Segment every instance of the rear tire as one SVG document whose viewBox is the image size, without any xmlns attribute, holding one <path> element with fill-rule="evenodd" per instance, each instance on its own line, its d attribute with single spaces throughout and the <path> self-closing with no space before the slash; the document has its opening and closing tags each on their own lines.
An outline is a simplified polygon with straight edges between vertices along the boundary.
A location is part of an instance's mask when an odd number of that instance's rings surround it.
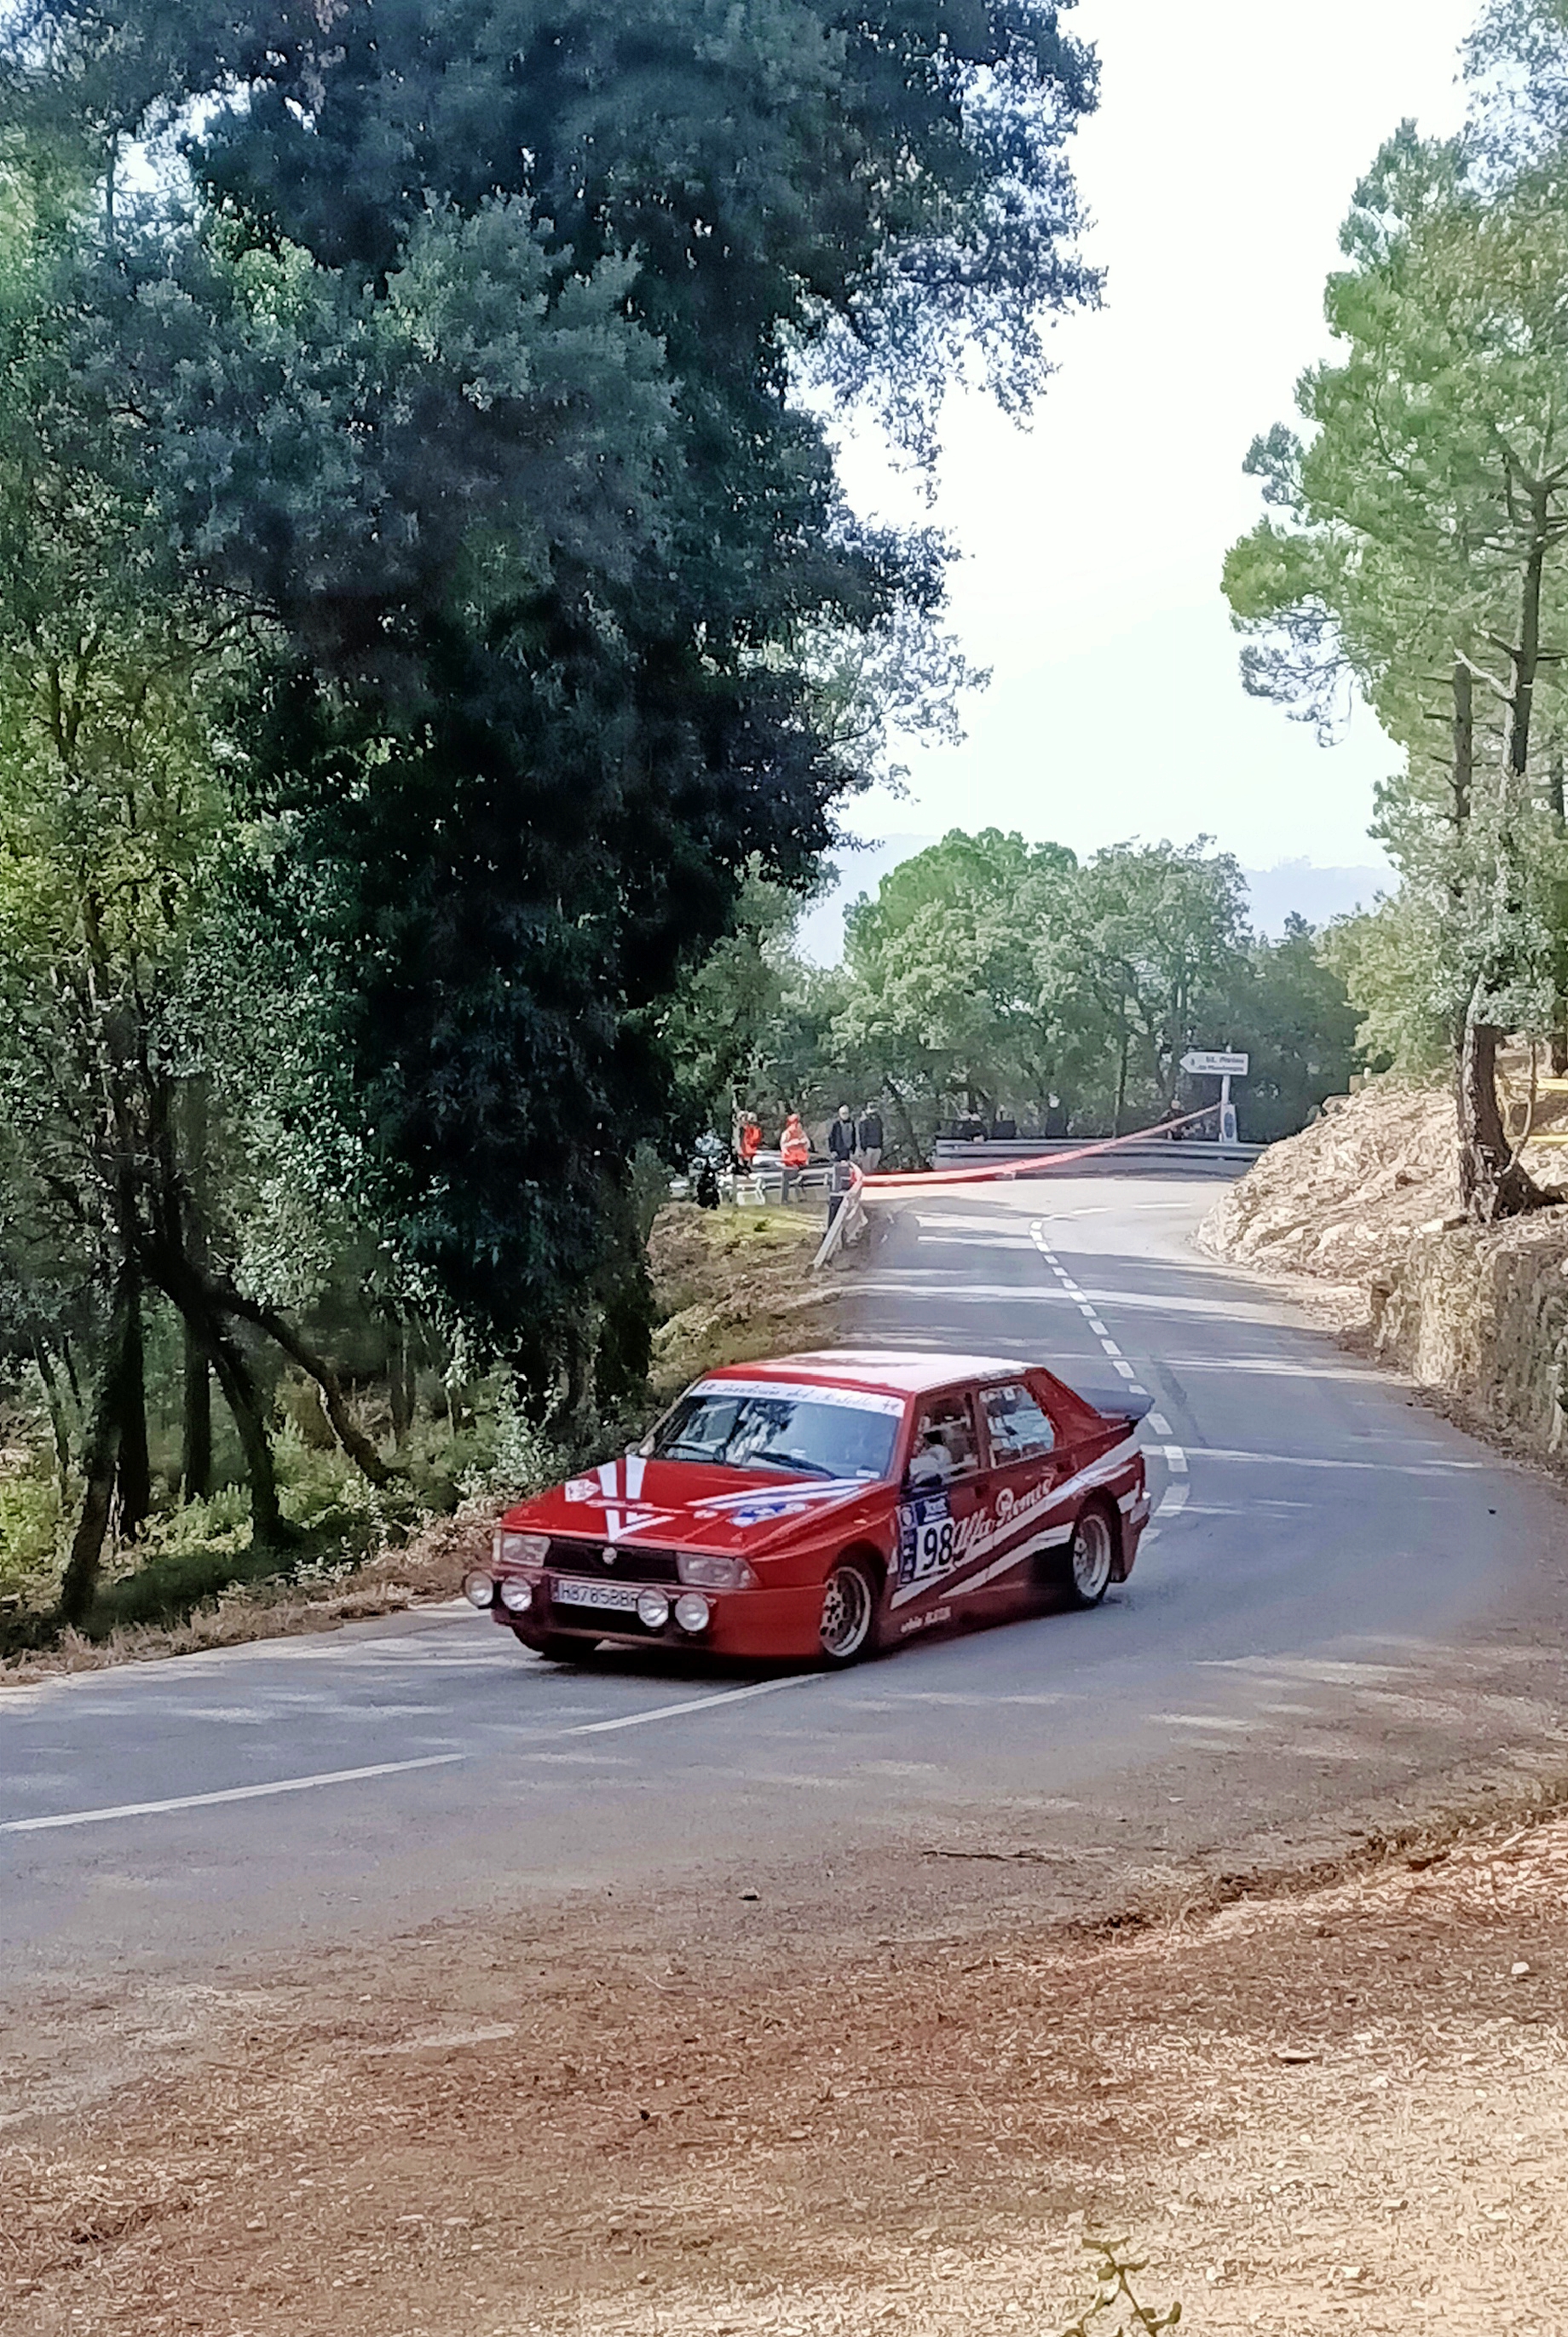
<svg viewBox="0 0 1568 2337">
<path fill-rule="evenodd" d="M 1067 1603 L 1076 1608 L 1091 1608 L 1101 1603 L 1114 1577 L 1116 1550 L 1116 1529 L 1109 1510 L 1100 1501 L 1086 1504 L 1077 1520 L 1063 1559 L 1062 1587 Z"/>
<path fill-rule="evenodd" d="M 879 1589 L 869 1567 L 859 1559 L 842 1558 L 836 1562 L 824 1585 L 818 1636 L 823 1661 L 833 1668 L 845 1668 L 874 1651 L 877 1642 Z"/>
</svg>

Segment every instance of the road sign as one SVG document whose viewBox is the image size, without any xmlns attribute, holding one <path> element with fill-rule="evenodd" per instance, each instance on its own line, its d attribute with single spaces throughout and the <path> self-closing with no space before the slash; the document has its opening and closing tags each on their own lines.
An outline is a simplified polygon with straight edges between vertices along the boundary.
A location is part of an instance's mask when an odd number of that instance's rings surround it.
<svg viewBox="0 0 1568 2337">
<path fill-rule="evenodd" d="M 1184 1072 L 1194 1076 L 1246 1077 L 1249 1071 L 1250 1055 L 1244 1052 L 1192 1051 L 1182 1057 L 1182 1068 Z"/>
</svg>

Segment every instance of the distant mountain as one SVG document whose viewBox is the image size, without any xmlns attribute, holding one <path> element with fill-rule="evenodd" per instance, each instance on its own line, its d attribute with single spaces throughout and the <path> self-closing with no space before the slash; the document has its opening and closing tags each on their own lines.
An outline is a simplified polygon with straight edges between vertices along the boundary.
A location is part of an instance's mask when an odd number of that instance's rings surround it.
<svg viewBox="0 0 1568 2337">
<path fill-rule="evenodd" d="M 1373 867 L 1318 867 L 1304 858 L 1283 862 L 1268 870 L 1244 870 L 1254 930 L 1271 938 L 1279 936 L 1290 914 L 1300 914 L 1316 927 L 1359 907 L 1370 907 L 1378 892 L 1392 890 L 1397 881 L 1390 870 Z M 809 963 L 823 966 L 839 963 L 843 953 L 843 914 L 863 893 L 874 895 L 881 877 L 905 860 L 940 840 L 933 835 L 898 835 L 883 837 L 858 851 L 841 847 L 834 856 L 838 881 L 806 912 L 797 930 L 797 947 Z"/>
</svg>

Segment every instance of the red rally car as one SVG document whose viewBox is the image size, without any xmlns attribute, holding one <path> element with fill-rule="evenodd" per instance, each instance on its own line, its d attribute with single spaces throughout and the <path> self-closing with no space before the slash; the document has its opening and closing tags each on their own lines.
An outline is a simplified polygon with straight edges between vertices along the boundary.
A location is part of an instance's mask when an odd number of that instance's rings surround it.
<svg viewBox="0 0 1568 2337">
<path fill-rule="evenodd" d="M 934 1626 L 1019 1611 L 1046 1592 L 1087 1607 L 1129 1573 L 1149 1514 L 1144 1462 L 1134 1432 L 1148 1399 L 1078 1393 L 1037 1365 L 964 1355 L 841 1350 L 719 1368 L 689 1387 L 637 1450 L 511 1509 L 500 1521 L 491 1567 L 468 1575 L 464 1595 L 550 1659 L 578 1660 L 596 1643 L 697 1647 L 729 1658 L 813 1660 L 840 1667 Z"/>
</svg>

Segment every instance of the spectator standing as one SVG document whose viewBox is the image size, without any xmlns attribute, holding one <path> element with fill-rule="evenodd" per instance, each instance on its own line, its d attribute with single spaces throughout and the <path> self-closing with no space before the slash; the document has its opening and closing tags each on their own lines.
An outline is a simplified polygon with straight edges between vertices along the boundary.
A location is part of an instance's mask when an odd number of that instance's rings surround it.
<svg viewBox="0 0 1568 2337">
<path fill-rule="evenodd" d="M 856 1127 L 848 1104 L 841 1104 L 827 1130 L 827 1147 L 831 1160 L 829 1217 L 830 1225 L 852 1186 L 854 1173 L 852 1164 L 856 1145 Z"/>
<path fill-rule="evenodd" d="M 735 1149 L 738 1168 L 743 1176 L 754 1174 L 756 1157 L 761 1147 L 762 1130 L 755 1113 L 747 1112 L 742 1115 Z"/>
<path fill-rule="evenodd" d="M 858 1125 L 856 1145 L 856 1159 L 863 1174 L 873 1174 L 878 1169 L 884 1147 L 882 1122 L 874 1104 L 867 1102 Z"/>
</svg>

